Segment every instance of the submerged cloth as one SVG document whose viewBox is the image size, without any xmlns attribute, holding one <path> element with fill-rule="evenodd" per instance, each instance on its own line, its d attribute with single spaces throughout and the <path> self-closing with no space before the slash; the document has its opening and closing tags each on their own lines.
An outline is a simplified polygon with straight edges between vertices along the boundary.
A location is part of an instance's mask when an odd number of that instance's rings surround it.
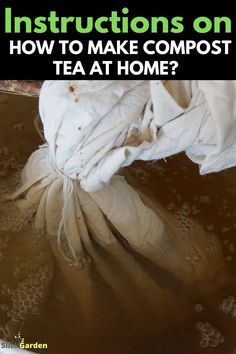
<svg viewBox="0 0 236 354">
<path fill-rule="evenodd" d="M 118 234 L 132 249 L 147 256 L 160 267 L 173 271 L 180 277 L 192 277 L 192 271 L 198 268 L 197 264 L 189 264 L 188 260 L 189 250 L 195 243 L 194 239 L 178 242 L 177 230 L 165 218 L 159 207 L 155 208 L 127 183 L 124 177 L 116 175 L 110 180 L 112 175 L 128 156 L 113 148 L 127 143 L 134 149 L 148 151 L 156 126 L 152 119 L 143 117 L 144 111 L 149 95 L 149 81 L 86 81 L 78 83 L 63 81 L 50 81 L 43 84 L 40 96 L 40 113 L 47 143 L 31 155 L 22 173 L 22 186 L 11 198 L 18 198 L 20 209 L 30 216 L 35 214 L 35 223 L 38 228 L 45 229 L 48 234 L 57 238 L 57 242 L 67 260 L 81 269 L 93 258 L 93 239 L 103 247 L 104 245 L 119 258 L 120 245 L 113 233 Z M 97 192 L 87 193 L 81 187 L 89 172 L 97 164 L 101 167 L 103 188 Z M 113 158 L 106 163 L 106 157 L 112 154 Z M 201 252 L 201 258 L 207 258 L 207 255 Z M 153 125 L 153 132 L 149 129 Z M 98 164 L 102 160 L 102 167 Z"/>
<path fill-rule="evenodd" d="M 35 218 L 37 227 L 46 229 L 49 235 L 57 236 L 59 245 L 68 259 L 71 255 L 73 263 L 82 269 L 84 262 L 88 261 L 90 240 L 89 231 L 96 234 L 97 238 L 101 237 L 101 242 L 113 243 L 111 231 L 101 211 L 103 211 L 110 223 L 132 244 L 139 233 L 139 244 L 142 245 L 148 233 L 149 239 L 156 243 L 156 230 L 164 227 L 159 219 L 152 210 L 144 205 L 138 195 L 125 181 L 122 177 L 114 177 L 109 187 L 104 188 L 99 194 L 93 194 L 89 195 L 80 188 L 77 178 L 78 174 L 83 173 L 93 162 L 97 162 L 117 139 L 117 132 L 123 138 L 125 125 L 130 130 L 130 124 L 141 114 L 146 98 L 146 83 L 129 81 L 123 85 L 113 84 L 115 90 L 111 90 L 106 102 L 102 101 L 96 105 L 96 111 L 94 106 L 93 91 L 97 97 L 97 85 L 102 91 L 106 83 L 98 83 L 91 87 L 90 83 L 85 82 L 80 89 L 84 91 L 85 99 L 78 103 L 72 94 L 75 88 L 66 82 L 62 82 L 58 85 L 54 82 L 46 83 L 41 91 L 40 102 L 40 111 L 47 143 L 31 156 L 22 174 L 22 187 L 15 193 L 14 198 L 23 194 L 24 198 L 18 202 L 22 210 L 28 214 L 36 214 Z M 106 139 L 102 133 L 104 124 L 103 116 L 109 112 L 107 119 L 115 119 L 117 128 L 109 131 Z M 122 100 L 125 107 L 124 126 L 118 119 L 120 115 L 119 103 L 113 112 L 112 107 Z M 85 107 L 89 113 L 84 115 Z M 126 116 L 130 117 L 128 125 Z"/>
</svg>

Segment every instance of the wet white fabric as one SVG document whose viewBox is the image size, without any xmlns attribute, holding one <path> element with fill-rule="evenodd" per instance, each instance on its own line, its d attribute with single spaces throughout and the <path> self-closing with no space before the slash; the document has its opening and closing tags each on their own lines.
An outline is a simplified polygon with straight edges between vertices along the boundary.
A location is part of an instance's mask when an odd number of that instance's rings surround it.
<svg viewBox="0 0 236 354">
<path fill-rule="evenodd" d="M 44 126 L 45 137 L 48 143 L 50 151 L 50 156 L 55 166 L 60 172 L 73 179 L 77 179 L 81 181 L 85 180 L 89 172 L 93 167 L 97 166 L 102 159 L 106 158 L 114 148 L 122 145 L 142 123 L 143 112 L 147 101 L 149 97 L 149 87 L 148 82 L 132 81 L 85 81 L 72 83 L 64 81 L 50 81 L 44 83 L 40 96 L 40 101 L 39 105 L 41 118 Z M 126 158 L 125 154 L 114 151 L 114 156 L 109 161 L 109 169 L 104 160 L 102 171 L 105 171 L 99 177 L 100 181 L 99 185 L 108 182 L 113 175 Z M 139 139 L 145 141 L 147 137 L 143 136 Z M 145 135 L 145 127 L 141 130 Z"/>
<path fill-rule="evenodd" d="M 189 157 L 200 164 L 202 173 L 227 166 L 234 162 L 235 154 L 231 154 L 234 132 L 234 103 L 233 94 L 234 84 L 183 82 L 171 83 L 165 86 L 159 81 L 46 81 L 41 89 L 39 107 L 47 144 L 32 154 L 22 174 L 22 186 L 12 198 L 21 197 L 18 203 L 25 212 L 36 215 L 36 226 L 46 229 L 49 235 L 57 236 L 59 246 L 68 260 L 81 267 L 89 257 L 90 231 L 94 225 L 99 224 L 99 234 L 107 234 L 107 240 L 112 240 L 111 230 L 106 220 L 133 246 L 142 243 L 145 238 L 154 243 L 159 239 L 160 243 L 166 232 L 162 218 L 151 209 L 144 205 L 138 194 L 128 185 L 123 177 L 118 176 L 112 177 L 120 168 L 128 165 L 137 159 L 149 160 L 162 158 L 185 150 Z M 226 121 L 227 128 L 222 121 L 222 114 L 228 114 Z M 229 140 L 225 139 L 230 125 L 232 127 Z M 215 109 L 216 99 L 221 105 L 221 110 Z M 176 247 L 169 244 L 167 253 Z M 228 159 L 222 159 L 226 154 Z M 83 190 L 91 192 L 88 195 Z"/>
<path fill-rule="evenodd" d="M 28 216 L 35 215 L 35 227 L 46 230 L 49 236 L 56 236 L 59 247 L 68 262 L 80 269 L 93 257 L 93 244 L 91 237 L 95 239 L 97 243 L 113 252 L 118 256 L 120 252 L 118 242 L 112 231 L 116 230 L 132 248 L 138 252 L 142 249 L 142 253 L 148 252 L 149 256 L 153 253 L 158 260 L 158 265 L 164 268 L 172 269 L 179 274 L 183 274 L 191 272 L 188 265 L 185 270 L 182 263 L 180 269 L 175 258 L 186 259 L 185 250 L 180 248 L 174 236 L 175 230 L 171 230 L 161 211 L 156 212 L 144 204 L 138 193 L 130 186 L 122 176 L 114 176 L 111 180 L 109 185 L 94 193 L 87 193 L 80 188 L 79 183 L 59 173 L 54 168 L 49 158 L 49 150 L 47 146 L 43 146 L 32 154 L 22 173 L 22 186 L 11 198 L 22 197 L 17 200 L 18 207 Z"/>
<path fill-rule="evenodd" d="M 138 124 L 142 124 L 142 115 L 149 91 L 147 82 L 125 81 L 127 82 L 98 82 L 93 85 L 87 82 L 81 83 L 78 87 L 67 82 L 46 82 L 42 89 L 40 99 L 40 111 L 47 143 L 32 154 L 22 173 L 22 185 L 11 198 L 20 198 L 17 202 L 21 210 L 28 215 L 35 215 L 35 223 L 38 228 L 45 229 L 49 235 L 56 237 L 58 244 L 67 260 L 79 268 L 83 268 L 85 262 L 89 260 L 93 248 L 91 240 L 91 234 L 95 235 L 96 241 L 102 244 L 106 244 L 117 248 L 117 242 L 112 233 L 113 228 L 135 249 L 152 249 L 152 244 L 159 257 L 160 266 L 165 266 L 170 263 L 169 256 L 172 252 L 176 253 L 176 248 L 168 236 L 168 228 L 161 216 L 156 214 L 152 209 L 144 204 L 139 195 L 121 176 L 114 176 L 110 182 L 109 186 L 105 185 L 98 193 L 86 193 L 81 188 L 78 180 L 81 174 L 100 160 L 113 145 L 118 146 L 126 139 L 132 138 L 132 132 L 136 132 Z M 117 163 L 115 159 L 114 168 L 110 165 L 109 179 L 117 167 Z M 105 174 L 102 183 L 107 181 Z M 163 247 L 163 237 L 166 240 Z M 123 163 L 119 159 L 118 164 Z"/>
<path fill-rule="evenodd" d="M 113 146 L 99 162 L 88 171 L 87 175 L 79 176 L 83 188 L 88 191 L 93 191 L 100 188 L 105 176 L 111 176 L 110 172 L 115 170 L 114 166 L 117 162 L 117 169 L 129 165 L 135 160 L 157 160 L 184 151 L 192 161 L 199 164 L 201 174 L 215 172 L 236 165 L 236 144 L 235 140 L 236 132 L 236 82 L 232 81 L 169 81 L 165 83 L 158 81 L 150 81 L 150 96 L 147 102 L 142 121 L 137 122 L 138 132 L 135 146 L 124 140 L 122 147 Z"/>
</svg>

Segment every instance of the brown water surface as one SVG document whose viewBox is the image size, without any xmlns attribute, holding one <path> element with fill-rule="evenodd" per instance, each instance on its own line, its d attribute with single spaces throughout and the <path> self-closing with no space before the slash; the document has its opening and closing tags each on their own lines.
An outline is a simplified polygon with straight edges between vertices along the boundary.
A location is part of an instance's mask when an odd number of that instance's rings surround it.
<svg viewBox="0 0 236 354">
<path fill-rule="evenodd" d="M 199 354 L 203 353 L 236 354 L 236 247 L 235 243 L 236 219 L 236 168 L 219 173 L 200 177 L 196 166 L 182 154 L 157 162 L 137 162 L 123 173 L 131 184 L 155 203 L 158 212 L 163 213 L 170 224 L 177 225 L 177 243 L 184 244 L 188 253 L 186 260 L 177 254 L 176 271 L 174 266 L 161 267 L 141 252 L 134 251 L 129 245 L 119 240 L 124 253 L 117 259 L 105 249 L 95 244 L 100 269 L 95 263 L 80 273 L 66 265 L 53 242 L 49 240 L 29 226 L 22 228 L 21 219 L 16 219 L 18 215 L 12 204 L 7 206 L 2 201 L 0 211 L 0 323 L 0 337 L 13 341 L 19 331 L 26 343 L 46 343 L 49 348 L 35 351 L 50 354 L 110 354 L 114 353 L 131 354 Z M 37 113 L 37 99 L 0 94 L 0 172 L 1 194 L 5 194 L 4 185 L 13 190 L 17 175 L 29 156 L 42 142 L 35 129 L 33 121 Z M 188 265 L 193 268 L 188 275 L 179 271 Z M 193 246 L 189 240 L 193 236 Z"/>
</svg>

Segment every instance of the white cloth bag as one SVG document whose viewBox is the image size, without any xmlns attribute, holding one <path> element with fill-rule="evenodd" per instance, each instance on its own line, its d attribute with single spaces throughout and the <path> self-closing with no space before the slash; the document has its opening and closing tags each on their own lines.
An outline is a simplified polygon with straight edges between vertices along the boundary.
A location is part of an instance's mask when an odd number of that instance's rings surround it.
<svg viewBox="0 0 236 354">
<path fill-rule="evenodd" d="M 22 185 L 11 198 L 16 198 L 20 209 L 29 216 L 34 216 L 36 227 L 44 229 L 46 233 L 55 239 L 66 260 L 80 270 L 93 259 L 97 262 L 96 243 L 120 261 L 126 253 L 120 242 L 121 238 L 134 251 L 144 256 L 160 267 L 174 273 L 180 277 L 192 282 L 198 274 L 204 275 L 211 259 L 209 252 L 198 244 L 204 244 L 210 239 L 215 246 L 220 264 L 222 259 L 222 253 L 216 239 L 212 236 L 205 237 L 204 231 L 197 228 L 184 240 L 171 217 L 165 215 L 159 206 L 154 205 L 131 187 L 122 176 L 114 175 L 120 167 L 127 165 L 137 158 L 150 159 L 154 151 L 160 158 L 171 152 L 177 152 L 192 144 L 201 126 L 205 109 L 202 93 L 198 90 L 193 96 L 190 103 L 181 116 L 182 122 L 189 123 L 193 129 L 188 132 L 176 117 L 176 104 L 172 96 L 172 105 L 162 106 L 152 99 L 154 82 L 142 81 L 46 81 L 41 89 L 39 105 L 46 140 L 46 144 L 42 146 L 31 155 L 22 173 Z M 198 251 L 201 262 L 188 262 L 192 248 Z M 159 99 L 171 96 L 162 87 Z M 160 133 L 159 124 L 163 124 L 164 134 Z M 182 139 L 173 140 L 181 134 Z M 192 110 L 196 114 L 192 118 Z M 165 133 L 172 133 L 173 137 Z M 169 125 L 164 123 L 168 120 Z"/>
<path fill-rule="evenodd" d="M 169 227 L 160 214 L 158 215 L 149 207 L 144 204 L 139 195 L 125 180 L 122 176 L 114 176 L 109 185 L 103 184 L 107 182 L 106 174 L 102 176 L 103 187 L 100 191 L 92 193 L 85 192 L 80 186 L 79 179 L 85 175 L 87 170 L 94 165 L 111 150 L 111 146 L 121 146 L 124 141 L 128 139 L 132 142 L 132 138 L 137 132 L 142 118 L 145 105 L 149 95 L 149 89 L 148 82 L 131 81 L 113 82 L 84 82 L 76 83 L 60 82 L 45 82 L 42 88 L 40 96 L 40 111 L 47 143 L 32 154 L 27 163 L 22 173 L 22 186 L 11 198 L 18 198 L 17 202 L 21 210 L 29 215 L 35 215 L 35 223 L 38 228 L 44 228 L 48 234 L 57 238 L 58 245 L 69 262 L 81 269 L 90 258 L 92 246 L 91 235 L 95 235 L 96 241 L 102 245 L 106 244 L 106 248 L 116 247 L 119 254 L 118 244 L 113 234 L 113 230 L 119 233 L 132 248 L 138 250 L 142 249 L 142 253 L 154 254 L 160 266 L 176 269 L 175 255 L 182 252 L 175 243 L 175 239 L 171 240 Z M 121 162 L 119 154 L 114 161 L 114 165 L 109 164 L 109 170 L 108 181 Z M 185 272 L 182 265 L 179 272 Z"/>
</svg>

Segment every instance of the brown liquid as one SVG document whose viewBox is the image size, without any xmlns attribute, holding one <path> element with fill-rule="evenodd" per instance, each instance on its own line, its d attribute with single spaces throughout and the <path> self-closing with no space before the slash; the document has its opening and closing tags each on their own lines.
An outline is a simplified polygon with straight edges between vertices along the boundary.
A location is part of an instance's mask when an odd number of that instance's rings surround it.
<svg viewBox="0 0 236 354">
<path fill-rule="evenodd" d="M 162 205 L 169 220 L 178 219 L 180 209 L 182 214 L 199 225 L 199 247 L 210 252 L 209 263 L 205 262 L 194 282 L 182 279 L 171 272 L 156 266 L 146 258 L 131 249 L 126 249 L 133 261 L 126 268 L 109 254 L 98 247 L 97 252 L 108 267 L 111 275 L 112 284 L 103 279 L 94 265 L 86 272 L 78 276 L 77 271 L 68 268 L 60 258 L 55 248 L 52 252 L 51 243 L 42 238 L 36 239 L 28 229 L 19 232 L 5 231 L 0 232 L 0 251 L 3 244 L 0 277 L 0 291 L 4 285 L 12 289 L 10 294 L 0 292 L 0 305 L 8 305 L 10 311 L 0 308 L 0 326 L 6 330 L 6 322 L 11 328 L 11 335 L 6 339 L 14 341 L 14 333 L 20 332 L 26 343 L 47 343 L 49 349 L 35 350 L 37 352 L 53 354 L 67 353 L 106 354 L 114 353 L 131 354 L 195 354 L 207 352 L 230 354 L 236 351 L 235 331 L 236 327 L 236 309 L 233 317 L 233 304 L 224 311 L 220 308 L 225 297 L 236 296 L 236 259 L 234 250 L 236 223 L 236 169 L 232 168 L 223 172 L 206 176 L 200 176 L 197 167 L 182 154 L 156 163 L 137 162 L 124 173 L 132 185 Z M 5 171 L 7 175 L 0 178 L 7 181 L 15 171 L 18 163 L 24 164 L 31 153 L 41 142 L 33 126 L 33 119 L 36 114 L 37 101 L 31 98 L 0 95 L 0 149 L 4 146 L 9 147 L 9 152 L 0 152 L 0 172 Z M 21 294 L 16 288 L 30 275 L 34 281 L 38 271 L 46 264 L 48 268 L 34 308 L 27 301 L 27 286 L 21 303 Z M 200 322 L 209 322 L 215 329 L 207 348 L 202 348 L 206 344 L 200 330 L 195 327 Z M 207 240 L 209 233 L 213 233 L 219 241 L 223 254 L 222 259 L 210 242 L 200 241 L 204 236 Z M 15 305 L 16 318 L 20 310 L 23 318 L 16 321 L 12 320 L 10 312 Z M 222 334 L 221 343 L 217 343 L 217 329 Z M 17 163 L 5 163 L 14 155 Z M 178 225 L 185 233 L 189 226 L 183 227 L 183 222 Z M 196 265 L 199 259 L 194 255 Z"/>
</svg>

